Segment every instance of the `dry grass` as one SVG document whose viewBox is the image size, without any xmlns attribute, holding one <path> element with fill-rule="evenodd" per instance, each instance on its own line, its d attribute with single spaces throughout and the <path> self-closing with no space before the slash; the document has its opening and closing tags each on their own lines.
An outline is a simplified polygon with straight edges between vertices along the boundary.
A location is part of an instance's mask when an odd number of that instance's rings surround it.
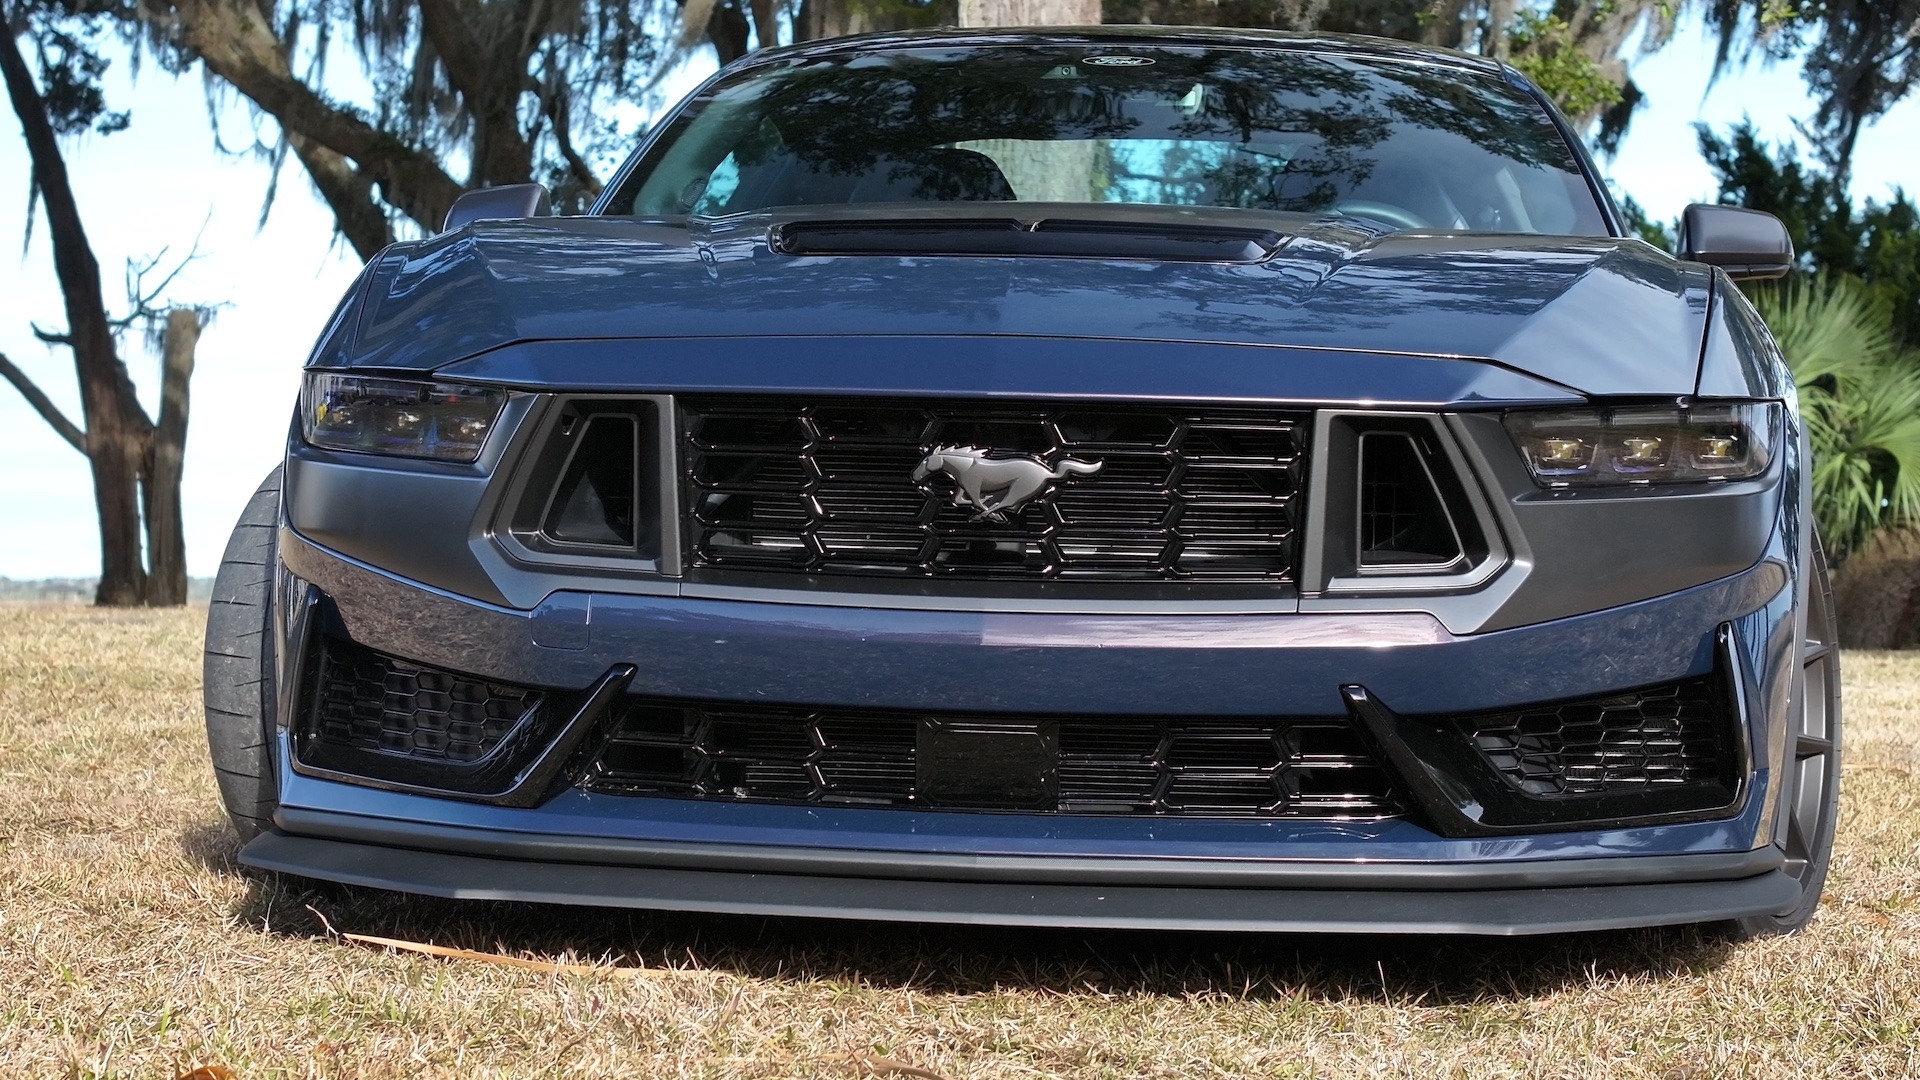
<svg viewBox="0 0 1920 1080">
<path fill-rule="evenodd" d="M 987 931 L 617 913 L 431 901 L 240 875 L 204 757 L 198 702 L 199 611 L 153 613 L 0 605 L 0 1076 L 171 1076 L 215 1062 L 242 1076 L 568 1075 L 805 1077 L 854 1075 L 847 1053 L 881 1054 L 951 1077 L 1463 1076 L 1904 1077 L 1920 1073 L 1920 787 L 1920 654 L 1848 656 L 1849 760 L 1841 846 L 1825 911 L 1806 935 L 1731 947 L 1689 929 L 1504 943 Z M 341 930 L 574 964 L 646 966 L 643 975 L 534 971 L 371 949 L 331 938 L 314 911 Z"/>
</svg>

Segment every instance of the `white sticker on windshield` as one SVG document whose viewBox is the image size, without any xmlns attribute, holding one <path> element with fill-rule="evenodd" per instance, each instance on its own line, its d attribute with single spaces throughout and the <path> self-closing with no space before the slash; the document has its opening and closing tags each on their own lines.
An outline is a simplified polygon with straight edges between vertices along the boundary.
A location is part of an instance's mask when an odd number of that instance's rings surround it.
<svg viewBox="0 0 1920 1080">
<path fill-rule="evenodd" d="M 1083 58 L 1082 63 L 1088 65 L 1106 67 L 1136 67 L 1152 65 L 1156 62 L 1153 58 L 1134 55 L 1100 55 Z"/>
</svg>

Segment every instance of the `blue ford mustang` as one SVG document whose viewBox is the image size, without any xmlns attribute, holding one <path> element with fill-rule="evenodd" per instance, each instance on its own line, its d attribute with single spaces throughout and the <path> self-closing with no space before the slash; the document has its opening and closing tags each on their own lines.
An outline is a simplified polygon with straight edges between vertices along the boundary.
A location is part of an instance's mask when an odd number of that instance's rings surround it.
<svg viewBox="0 0 1920 1080">
<path fill-rule="evenodd" d="M 1714 920 L 1748 935 L 1799 928 L 1817 907 L 1832 840 L 1840 763 L 1837 660 L 1824 566 L 1808 520 L 1807 448 L 1789 372 L 1735 280 L 1785 274 L 1793 252 L 1777 220 L 1731 207 L 1690 207 L 1679 259 L 1628 236 L 1582 145 L 1535 87 L 1497 62 L 1383 41 L 1156 28 L 875 35 L 755 54 L 709 81 L 644 140 L 587 217 L 554 218 L 534 185 L 470 192 L 437 236 L 393 246 L 369 263 L 314 347 L 285 457 L 235 529 L 209 621 L 206 692 L 214 764 L 249 867 L 418 893 L 663 909 L 1068 926 L 1523 933 Z"/>
</svg>

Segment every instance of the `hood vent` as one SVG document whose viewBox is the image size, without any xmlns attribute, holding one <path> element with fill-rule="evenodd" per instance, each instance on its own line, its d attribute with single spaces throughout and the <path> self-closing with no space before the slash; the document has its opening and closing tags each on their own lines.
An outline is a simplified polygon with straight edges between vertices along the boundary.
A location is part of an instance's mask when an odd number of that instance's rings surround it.
<svg viewBox="0 0 1920 1080">
<path fill-rule="evenodd" d="M 774 252 L 796 256 L 897 256 L 1045 257 L 1243 264 L 1261 263 L 1278 251 L 1285 238 L 1272 230 L 1200 225 L 1057 219 L 1023 222 L 1015 219 L 966 218 L 796 221 L 774 227 L 769 242 Z"/>
</svg>

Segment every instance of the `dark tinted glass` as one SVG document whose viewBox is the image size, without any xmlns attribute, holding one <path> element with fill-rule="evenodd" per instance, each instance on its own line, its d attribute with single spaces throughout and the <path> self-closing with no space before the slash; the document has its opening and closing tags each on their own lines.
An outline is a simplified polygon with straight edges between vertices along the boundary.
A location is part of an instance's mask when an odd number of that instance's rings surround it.
<svg viewBox="0 0 1920 1080">
<path fill-rule="evenodd" d="M 681 114 L 614 199 L 613 211 L 651 217 L 720 216 L 781 206 L 1014 201 L 1151 204 L 1362 216 L 1395 228 L 1604 235 L 1605 221 L 1571 150 L 1540 104 L 1499 76 L 1449 65 L 1330 53 L 1207 47 L 1077 47 L 975 46 L 850 53 L 750 69 L 710 89 Z"/>
</svg>

